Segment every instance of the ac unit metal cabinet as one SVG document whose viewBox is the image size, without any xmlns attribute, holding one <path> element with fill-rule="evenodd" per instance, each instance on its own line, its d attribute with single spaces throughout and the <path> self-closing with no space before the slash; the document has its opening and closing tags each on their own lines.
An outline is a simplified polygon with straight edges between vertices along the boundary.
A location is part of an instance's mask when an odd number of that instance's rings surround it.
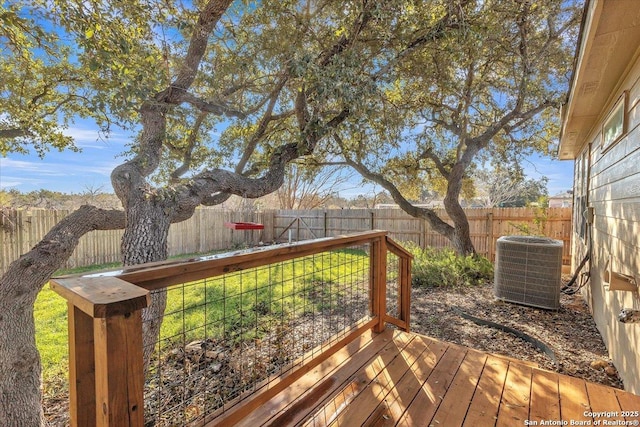
<svg viewBox="0 0 640 427">
<path fill-rule="evenodd" d="M 563 241 L 547 238 L 524 236 L 504 236 L 497 239 L 495 272 L 494 276 L 494 293 L 498 299 L 530 306 L 548 309 L 558 309 L 560 305 L 560 297 L 562 265 Z"/>
</svg>

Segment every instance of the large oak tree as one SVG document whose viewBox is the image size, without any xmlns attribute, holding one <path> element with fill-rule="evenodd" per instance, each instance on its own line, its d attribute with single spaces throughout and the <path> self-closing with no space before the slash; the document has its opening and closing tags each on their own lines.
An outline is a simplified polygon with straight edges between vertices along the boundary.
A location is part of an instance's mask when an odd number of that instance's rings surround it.
<svg viewBox="0 0 640 427">
<path fill-rule="evenodd" d="M 513 1 L 487 0 L 451 2 L 443 8 L 446 12 L 457 16 L 460 30 L 439 38 L 436 43 L 425 43 L 407 52 L 403 61 L 395 64 L 396 71 L 368 116 L 361 116 L 336 132 L 333 154 L 343 158 L 333 162 L 351 166 L 365 178 L 378 184 L 388 191 L 398 205 L 410 215 L 428 220 L 434 229 L 448 238 L 459 254 L 475 254 L 466 216 L 460 204 L 460 196 L 471 175 L 472 165 L 479 160 L 497 162 L 505 168 L 517 164 L 525 156 L 535 151 L 549 154 L 559 133 L 559 107 L 565 101 L 580 17 L 582 10 L 576 3 L 557 0 L 535 0 Z M 410 202 L 421 188 L 433 188 L 438 182 L 443 189 L 444 207 L 449 219 L 441 218 L 434 210 L 416 206 Z M 407 28 L 419 27 L 425 4 L 418 2 L 403 17 Z M 436 14 L 438 10 L 428 6 Z"/>
</svg>

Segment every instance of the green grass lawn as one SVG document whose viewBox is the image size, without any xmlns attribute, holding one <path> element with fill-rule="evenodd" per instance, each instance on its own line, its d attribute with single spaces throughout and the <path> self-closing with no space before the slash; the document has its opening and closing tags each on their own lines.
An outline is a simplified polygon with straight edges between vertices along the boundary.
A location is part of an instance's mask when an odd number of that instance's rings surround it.
<svg viewBox="0 0 640 427">
<path fill-rule="evenodd" d="M 343 284 L 352 281 L 366 279 L 369 269 L 368 265 L 369 259 L 365 251 L 348 249 L 298 259 L 206 280 L 197 281 L 169 288 L 167 306 L 161 332 L 164 347 L 197 339 L 212 338 L 238 340 L 259 338 L 275 320 L 290 319 L 305 313 L 334 308 L 340 304 L 340 296 L 346 292 Z M 57 380 L 68 372 L 67 321 L 67 302 L 50 289 L 48 285 L 40 292 L 35 305 L 36 339 L 41 356 L 45 388 L 47 383 Z M 78 273 L 75 269 L 58 274 Z M 109 266 L 98 266 L 97 269 Z"/>
<path fill-rule="evenodd" d="M 309 257 L 293 260 L 212 279 L 194 282 L 169 289 L 167 307 L 161 333 L 166 340 L 188 341 L 204 337 L 237 340 L 261 338 L 274 320 L 291 319 L 305 313 L 334 308 L 346 290 L 338 284 L 348 282 L 358 271 L 360 275 L 368 273 L 368 256 L 363 252 L 337 251 Z"/>
<path fill-rule="evenodd" d="M 37 347 L 40 353 L 42 363 L 43 379 L 45 383 L 68 373 L 68 337 L 67 314 L 67 304 L 65 300 L 49 288 L 48 283 L 39 294 L 34 307 L 34 311 Z"/>
</svg>

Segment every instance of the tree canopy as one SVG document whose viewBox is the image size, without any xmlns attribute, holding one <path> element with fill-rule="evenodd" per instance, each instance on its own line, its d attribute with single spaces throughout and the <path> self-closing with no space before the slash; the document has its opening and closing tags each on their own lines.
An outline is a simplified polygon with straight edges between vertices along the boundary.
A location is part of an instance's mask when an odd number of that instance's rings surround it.
<svg viewBox="0 0 640 427">
<path fill-rule="evenodd" d="M 395 72 L 387 81 L 369 114 L 360 116 L 334 135 L 333 153 L 368 179 L 377 183 L 390 192 L 395 201 L 411 215 L 428 219 L 434 228 L 449 238 L 460 253 L 473 253 L 467 222 L 459 200 L 471 177 L 474 165 L 479 160 L 516 165 L 525 156 L 535 151 L 547 154 L 552 151 L 559 129 L 557 112 L 566 97 L 581 9 L 575 4 L 553 0 L 511 2 L 493 1 L 462 1 L 449 3 L 438 9 L 429 4 L 427 16 L 455 16 L 457 30 L 431 38 L 431 42 L 409 52 L 394 67 Z M 454 225 L 446 223 L 431 210 L 412 205 L 417 190 L 425 188 L 443 188 L 445 208 Z M 406 15 L 424 16 L 425 10 L 412 5 Z M 407 18 L 407 28 L 417 28 L 421 23 Z"/>
</svg>

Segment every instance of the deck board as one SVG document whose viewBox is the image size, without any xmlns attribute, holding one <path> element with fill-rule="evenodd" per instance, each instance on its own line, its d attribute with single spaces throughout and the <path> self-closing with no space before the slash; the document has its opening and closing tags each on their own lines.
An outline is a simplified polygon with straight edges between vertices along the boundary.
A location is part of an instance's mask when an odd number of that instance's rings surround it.
<svg viewBox="0 0 640 427">
<path fill-rule="evenodd" d="M 338 352 L 329 358 L 325 363 L 321 364 L 246 417 L 238 425 L 249 427 L 259 425 L 272 425 L 276 426 L 296 423 L 303 419 L 306 414 L 305 407 L 311 405 L 315 407 L 319 401 L 333 393 L 364 365 L 371 359 L 372 355 L 380 351 L 386 346 L 391 345 L 390 341 L 393 336 L 392 331 L 388 330 L 376 340 L 366 336 L 361 340 L 351 343 L 344 351 Z M 315 392 L 318 384 L 323 384 L 320 388 L 322 393 Z M 291 396 L 297 397 L 293 403 Z"/>
<path fill-rule="evenodd" d="M 515 363 L 509 363 L 509 367 L 505 386 L 500 404 L 496 426 L 499 427 L 510 427 L 514 426 L 525 425 L 525 420 L 528 420 L 530 403 L 532 367 L 527 366 Z"/>
<path fill-rule="evenodd" d="M 470 402 L 476 389 L 475 387 L 470 387 L 470 384 L 477 384 L 488 356 L 480 352 L 469 350 L 456 374 L 450 387 L 433 418 L 433 424 L 441 426 L 458 425 L 462 425 L 464 421 Z"/>
<path fill-rule="evenodd" d="M 533 370 L 531 388 L 531 399 L 529 415 L 528 419 L 536 421 L 547 420 L 561 420 L 560 409 L 560 397 L 558 383 L 558 376 L 551 372 L 539 370 Z"/>
<path fill-rule="evenodd" d="M 422 337 L 418 337 L 400 353 L 406 362 L 408 369 L 387 395 L 383 402 L 380 402 L 370 418 L 368 418 L 364 425 L 387 426 L 392 426 L 396 424 L 404 414 L 405 409 L 411 402 L 422 386 L 420 379 L 429 376 L 424 371 L 431 371 L 435 365 L 437 360 L 445 352 L 446 347 L 433 342 L 422 339 Z"/>
<path fill-rule="evenodd" d="M 395 387 L 396 379 L 401 377 L 408 369 L 407 365 L 401 356 L 402 352 L 415 339 L 406 339 L 408 336 L 404 334 L 400 334 L 394 338 L 395 346 L 389 347 L 387 352 L 381 352 L 374 360 L 371 364 L 364 369 L 368 383 L 359 395 L 355 397 L 352 403 L 338 414 L 330 425 L 336 426 L 343 425 L 363 425 L 369 416 L 374 413 L 379 403 L 383 401 L 391 389 Z M 383 412 L 384 408 L 378 410 Z"/>
<path fill-rule="evenodd" d="M 620 390 L 615 390 L 616 396 L 620 405 L 621 410 L 626 421 L 634 421 L 640 419 L 640 408 L 636 399 L 634 399 L 635 396 L 628 393 L 621 392 Z"/>
<path fill-rule="evenodd" d="M 470 427 L 485 425 L 494 425 L 496 421 L 501 397 L 503 391 L 508 368 L 508 361 L 493 355 L 489 355 L 485 363 L 484 368 L 478 382 L 474 383 L 470 383 L 470 387 L 475 387 L 475 391 L 469 404 L 465 418 L 462 425 Z"/>
<path fill-rule="evenodd" d="M 562 419 L 568 420 L 593 422 L 593 418 L 587 415 L 591 410 L 589 399 L 586 388 L 586 382 L 581 379 L 567 376 L 563 376 L 558 382 L 560 398 L 560 411 Z M 538 416 L 542 417 L 544 414 Z"/>
<path fill-rule="evenodd" d="M 624 421 L 624 419 L 621 415 L 621 410 L 620 405 L 615 393 L 615 389 L 598 384 L 590 383 L 586 383 L 587 392 L 588 392 L 591 404 L 592 413 L 605 413 L 609 412 L 616 413 L 616 416 L 606 418 L 613 420 Z"/>
<path fill-rule="evenodd" d="M 239 425 L 288 426 L 394 426 L 430 425 L 439 426 L 501 426 L 530 425 L 544 421 L 565 421 L 577 426 L 579 421 L 634 421 L 640 418 L 622 411 L 640 411 L 640 396 L 537 368 L 530 363 L 474 350 L 415 334 L 392 330 L 378 334 L 366 333 L 306 373 L 261 406 L 246 415 Z M 206 425 L 231 425 L 222 415 Z M 612 412 L 611 416 L 590 416 L 592 412 Z"/>
<path fill-rule="evenodd" d="M 460 351 L 461 347 L 448 347 L 424 383 L 416 396 L 413 400 L 400 421 L 400 424 L 409 425 L 428 425 L 438 409 L 448 389 L 466 354 L 466 350 Z"/>
</svg>

